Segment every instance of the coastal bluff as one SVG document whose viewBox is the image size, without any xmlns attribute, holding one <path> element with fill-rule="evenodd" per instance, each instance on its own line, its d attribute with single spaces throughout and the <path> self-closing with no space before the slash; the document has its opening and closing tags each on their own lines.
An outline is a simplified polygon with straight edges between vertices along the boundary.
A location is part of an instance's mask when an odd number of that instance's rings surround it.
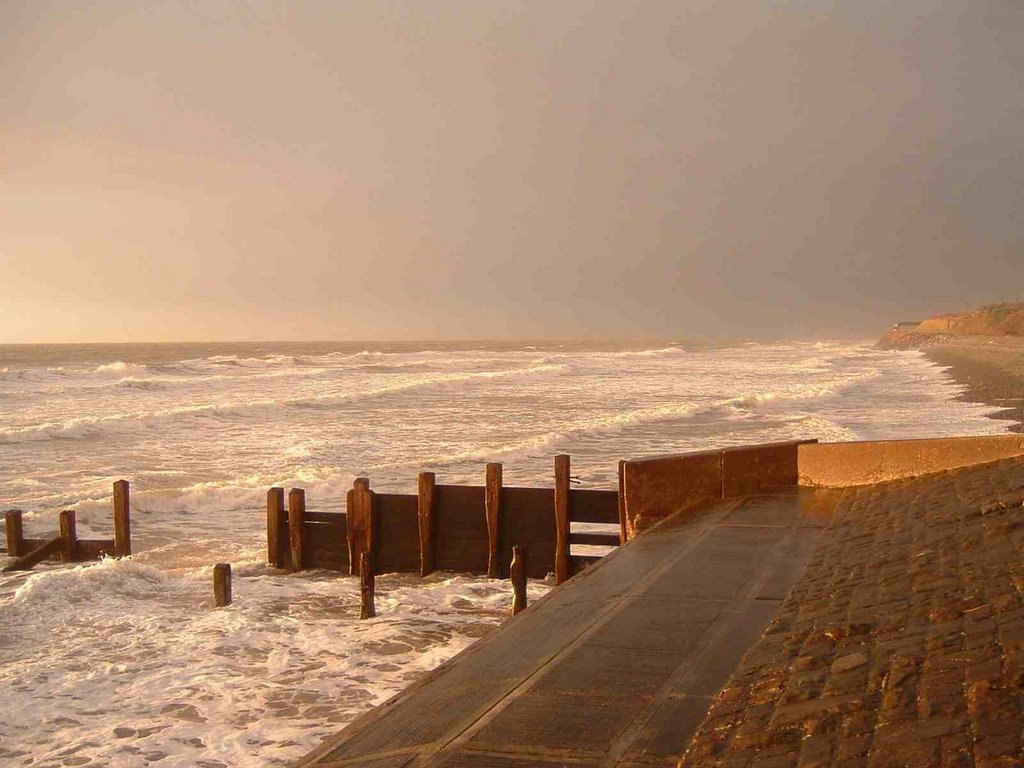
<svg viewBox="0 0 1024 768">
<path fill-rule="evenodd" d="M 936 315 L 918 323 L 907 322 L 897 323 L 883 335 L 876 346 L 880 349 L 908 350 L 920 348 L 966 336 L 1002 337 L 1011 336 L 1024 337 L 1024 303 L 1000 303 L 981 307 L 968 313 Z"/>
</svg>

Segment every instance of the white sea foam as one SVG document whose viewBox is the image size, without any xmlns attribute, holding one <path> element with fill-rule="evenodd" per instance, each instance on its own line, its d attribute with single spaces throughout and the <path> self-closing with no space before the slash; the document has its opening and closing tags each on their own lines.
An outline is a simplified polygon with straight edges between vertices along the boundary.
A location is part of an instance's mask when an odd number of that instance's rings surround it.
<svg viewBox="0 0 1024 768">
<path fill-rule="evenodd" d="M 358 585 L 351 580 L 316 572 L 287 577 L 256 563 L 239 563 L 234 570 L 235 605 L 214 610 L 209 592 L 210 567 L 168 571 L 130 561 L 109 561 L 100 564 L 33 574 L 0 609 L 0 618 L 18 649 L 18 663 L 0 665 L 0 682 L 11 695 L 0 730 L 0 753 L 8 764 L 42 766 L 83 765 L 154 766 L 247 766 L 284 765 L 362 711 L 394 694 L 415 677 L 461 650 L 507 615 L 508 590 L 499 582 L 455 576 L 416 577 L 382 576 L 377 581 L 379 619 L 358 622 Z M 530 595 L 536 600 L 547 587 L 533 583 Z M 39 643 L 39 637 L 61 638 L 59 642 Z"/>
<path fill-rule="evenodd" d="M 30 536 L 54 531 L 59 509 L 76 508 L 80 536 L 110 537 L 110 482 L 124 476 L 132 481 L 134 559 L 70 568 L 47 566 L 38 574 L 0 576 L 0 681 L 6 713 L 0 724 L 0 764 L 74 765 L 240 766 L 286 764 L 347 721 L 471 642 L 505 614 L 508 585 L 463 577 L 380 577 L 379 620 L 355 621 L 356 587 L 350 579 L 322 573 L 277 574 L 260 565 L 265 545 L 265 496 L 268 486 L 305 487 L 310 510 L 341 510 L 353 477 L 368 475 L 377 490 L 413 493 L 418 470 L 435 470 L 441 482 L 482 482 L 485 461 L 503 460 L 509 484 L 550 486 L 551 456 L 571 453 L 574 473 L 587 487 L 614 487 L 617 458 L 794 438 L 855 439 L 1000 432 L 1006 424 L 986 417 L 994 409 L 954 399 L 961 389 L 918 353 L 881 353 L 864 345 L 824 342 L 700 348 L 661 344 L 630 348 L 574 345 L 385 347 L 345 346 L 188 347 L 179 355 L 127 347 L 67 360 L 48 347 L 37 362 L 0 360 L 0 437 L 0 509 L 22 508 Z M 210 608 L 210 567 L 221 560 L 234 563 L 236 605 L 220 612 Z"/>
<path fill-rule="evenodd" d="M 376 397 L 414 388 L 442 385 L 476 379 L 487 379 L 548 373 L 564 370 L 563 366 L 548 363 L 505 370 L 456 372 L 445 372 L 429 374 L 410 374 L 401 378 L 390 378 L 384 382 L 357 391 L 328 392 L 284 399 L 258 399 L 230 402 L 210 402 L 150 410 L 115 412 L 100 416 L 83 416 L 60 422 L 47 422 L 37 425 L 0 430 L 0 442 L 21 442 L 54 439 L 72 439 L 94 436 L 102 430 L 113 431 L 135 431 L 141 422 L 151 422 L 171 418 L 209 414 L 239 416 L 249 411 L 293 407 L 323 406 L 332 402 Z M 143 390 L 159 388 L 142 386 Z"/>
</svg>

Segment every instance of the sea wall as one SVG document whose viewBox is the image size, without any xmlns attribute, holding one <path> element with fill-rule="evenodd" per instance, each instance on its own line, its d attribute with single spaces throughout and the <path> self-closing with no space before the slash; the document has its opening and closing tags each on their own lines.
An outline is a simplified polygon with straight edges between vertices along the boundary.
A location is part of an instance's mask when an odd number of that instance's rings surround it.
<svg viewBox="0 0 1024 768">
<path fill-rule="evenodd" d="M 803 444 L 798 447 L 799 484 L 803 485 L 825 487 L 841 487 L 865 485 L 944 471 L 1024 455 L 1024 435 L 997 435 L 988 436 L 834 443 Z"/>
<path fill-rule="evenodd" d="M 835 443 L 800 441 L 722 449 L 625 461 L 623 465 L 623 491 L 626 537 L 631 538 L 672 514 L 716 501 L 790 486 L 837 487 L 859 486 L 934 473 L 1024 455 L 1024 435 L 984 436 Z"/>
<path fill-rule="evenodd" d="M 626 536 L 631 539 L 644 529 L 677 512 L 716 500 L 752 494 L 767 489 L 798 485 L 798 449 L 803 440 L 778 443 L 730 448 L 625 461 L 623 467 L 623 489 Z"/>
</svg>

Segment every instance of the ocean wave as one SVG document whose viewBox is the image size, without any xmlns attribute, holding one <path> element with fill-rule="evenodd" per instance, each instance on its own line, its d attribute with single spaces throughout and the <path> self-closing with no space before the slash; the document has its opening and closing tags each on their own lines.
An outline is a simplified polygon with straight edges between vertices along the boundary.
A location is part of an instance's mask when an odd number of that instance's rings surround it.
<svg viewBox="0 0 1024 768">
<path fill-rule="evenodd" d="M 461 576 L 379 576 L 377 583 L 378 619 L 358 620 L 358 581 L 308 572 L 285 578 L 253 562 L 235 563 L 235 602 L 230 608 L 213 610 L 209 586 L 210 565 L 168 575 L 128 559 L 33 575 L 16 600 L 0 609 L 4 624 L 19 641 L 5 646 L 0 681 L 10 693 L 0 731 L 5 747 L 31 756 L 38 765 L 61 765 L 70 752 L 95 764 L 173 766 L 210 764 L 250 766 L 293 762 L 341 725 L 398 692 L 413 680 L 465 648 L 507 615 L 508 594 L 502 583 Z M 536 600 L 549 589 L 545 584 L 530 581 L 530 600 Z M 48 645 L 29 640 L 61 633 L 62 642 Z M 297 673 L 305 680 L 299 691 L 294 684 Z M 17 685 L 18 679 L 32 679 L 32 686 Z M 39 722 L 52 722 L 53 728 L 39 729 Z"/>
<path fill-rule="evenodd" d="M 94 369 L 93 373 L 108 375 L 116 375 L 123 376 L 129 373 L 136 375 L 144 374 L 148 372 L 148 366 L 144 365 L 132 364 L 121 361 L 114 362 L 100 365 Z"/>
<path fill-rule="evenodd" d="M 795 384 L 792 388 L 771 390 L 743 395 L 723 401 L 725 405 L 744 407 L 751 407 L 781 401 L 795 402 L 811 400 L 828 397 L 877 378 L 881 373 L 877 369 L 839 376 L 831 381 L 815 384 L 813 379 L 805 383 Z"/>
<path fill-rule="evenodd" d="M 385 383 L 357 390 L 300 397 L 289 397 L 220 403 L 204 403 L 146 411 L 121 412 L 98 416 L 75 417 L 61 422 L 49 422 L 37 425 L 0 430 L 0 443 L 18 443 L 62 439 L 82 439 L 96 436 L 109 430 L 135 432 L 140 425 L 170 418 L 212 415 L 240 415 L 258 410 L 277 409 L 289 407 L 310 408 L 328 406 L 335 403 L 381 397 L 412 389 L 513 376 L 526 376 L 563 371 L 567 366 L 554 364 L 539 364 L 530 366 L 494 371 L 448 372 L 392 379 Z"/>
<path fill-rule="evenodd" d="M 15 592 L 13 600 L 0 607 L 0 617 L 7 626 L 16 619 L 13 615 L 46 610 L 61 611 L 74 605 L 94 602 L 97 595 L 103 595 L 104 603 L 157 598 L 166 598 L 168 591 L 173 590 L 175 579 L 164 571 L 126 559 L 105 558 L 98 563 L 51 570 L 32 574 Z"/>
<path fill-rule="evenodd" d="M 138 389 L 148 391 L 153 391 L 163 389 L 166 387 L 165 381 L 161 381 L 153 379 L 147 379 L 131 377 L 126 377 L 118 381 L 114 386 L 129 389 Z"/>
<path fill-rule="evenodd" d="M 686 354 L 686 350 L 678 346 L 668 346 L 641 350 L 628 350 L 616 352 L 604 353 L 605 356 L 616 358 L 647 357 L 660 357 L 683 354 Z"/>
</svg>

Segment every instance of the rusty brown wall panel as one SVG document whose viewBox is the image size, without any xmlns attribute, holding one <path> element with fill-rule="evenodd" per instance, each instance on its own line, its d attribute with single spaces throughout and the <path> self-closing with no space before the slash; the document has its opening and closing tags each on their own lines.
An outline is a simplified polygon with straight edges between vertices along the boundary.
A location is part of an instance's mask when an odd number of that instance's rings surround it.
<svg viewBox="0 0 1024 768">
<path fill-rule="evenodd" d="M 484 503 L 485 491 L 483 486 L 467 486 L 437 485 L 435 493 L 437 512 L 436 568 L 440 570 L 483 574 L 487 572 L 488 543 Z"/>
<path fill-rule="evenodd" d="M 345 524 L 345 513 L 333 512 L 318 512 L 306 510 L 303 517 L 304 521 L 309 522 L 319 522 L 326 523 Z"/>
<path fill-rule="evenodd" d="M 81 561 L 93 559 L 99 559 L 103 554 L 114 555 L 114 540 L 91 540 L 79 539 L 77 560 Z M 46 543 L 51 539 L 39 538 L 23 538 L 23 544 L 26 554 Z M 59 560 L 59 553 L 46 560 Z"/>
<path fill-rule="evenodd" d="M 80 540 L 78 542 L 78 560 L 87 560 L 98 559 L 105 555 L 113 556 L 115 549 L 115 544 L 114 540 Z"/>
<path fill-rule="evenodd" d="M 500 539 L 500 576 L 505 579 L 509 575 L 512 547 L 518 545 L 525 547 L 527 551 L 527 575 L 531 578 L 543 578 L 554 569 L 555 539 L 554 494 L 552 489 L 507 487 L 502 489 Z"/>
<path fill-rule="evenodd" d="M 571 521 L 575 522 L 619 524 L 618 497 L 618 491 L 590 489 L 572 489 L 569 496 L 569 508 Z"/>
<path fill-rule="evenodd" d="M 400 572 L 420 573 L 420 562 L 418 527 L 418 499 L 417 495 L 395 494 L 380 494 L 376 494 L 377 535 L 375 571 L 379 573 Z"/>
<path fill-rule="evenodd" d="M 338 515 L 338 522 L 328 523 L 304 522 L 304 533 L 303 567 L 347 571 L 348 567 L 348 557 L 345 519 L 343 515 Z M 291 563 L 290 552 L 284 552 L 286 561 L 285 566 L 290 567 Z M 283 540 L 287 542 L 287 526 L 285 526 L 285 536 Z"/>
<path fill-rule="evenodd" d="M 278 545 L 278 559 L 279 567 L 283 569 L 291 569 L 291 561 L 290 548 L 288 544 L 288 532 L 287 515 L 281 514 L 278 529 L 278 535 L 277 539 Z"/>
<path fill-rule="evenodd" d="M 752 494 L 769 488 L 796 485 L 798 481 L 798 441 L 731 448 L 724 450 L 722 466 L 722 492 L 723 498 Z"/>
</svg>

